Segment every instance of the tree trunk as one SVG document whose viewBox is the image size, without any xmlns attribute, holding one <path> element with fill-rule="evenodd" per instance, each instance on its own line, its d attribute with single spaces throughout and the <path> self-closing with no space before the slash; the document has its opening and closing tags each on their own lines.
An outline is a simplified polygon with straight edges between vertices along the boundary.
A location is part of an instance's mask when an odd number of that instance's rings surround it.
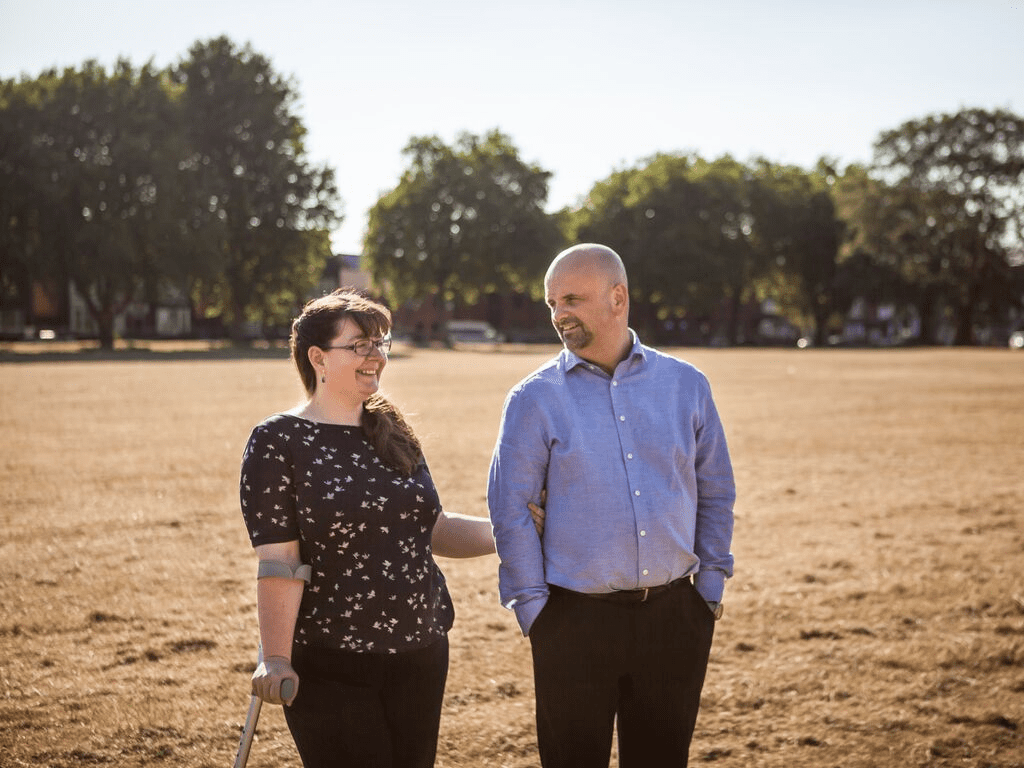
<svg viewBox="0 0 1024 768">
<path fill-rule="evenodd" d="M 920 332 L 918 338 L 918 343 L 925 345 L 933 345 L 936 343 L 935 314 L 936 297 L 934 288 L 930 286 L 926 286 L 923 290 L 918 307 L 920 326 Z"/>
<path fill-rule="evenodd" d="M 826 346 L 827 342 L 827 325 L 830 312 L 827 306 L 819 303 L 815 305 L 813 313 L 815 328 L 814 326 L 813 342 L 814 346 L 820 348 Z"/>
<path fill-rule="evenodd" d="M 658 318 L 658 305 L 648 299 L 645 303 L 645 322 L 646 328 L 645 333 L 649 335 L 651 339 L 657 341 L 659 344 L 664 342 L 665 332 L 662 324 Z"/>
<path fill-rule="evenodd" d="M 973 322 L 980 289 L 976 281 L 972 281 L 967 288 L 966 295 L 956 306 L 956 330 L 954 341 L 954 346 L 970 346 L 973 342 Z"/>
<path fill-rule="evenodd" d="M 246 325 L 244 308 L 238 302 L 232 301 L 231 305 L 232 309 L 232 317 L 228 329 L 230 339 L 233 345 L 240 345 L 249 341 Z"/>
<path fill-rule="evenodd" d="M 970 307 L 964 304 L 958 304 L 956 308 L 956 328 L 953 342 L 954 346 L 970 346 L 973 340 L 972 325 L 972 313 Z"/>
<path fill-rule="evenodd" d="M 656 308 L 648 298 L 632 303 L 630 314 L 630 325 L 637 333 L 642 341 L 651 344 L 661 344 L 656 323 Z"/>
<path fill-rule="evenodd" d="M 95 291 L 84 281 L 72 279 L 72 285 L 77 293 L 81 296 L 90 315 L 96 324 L 101 350 L 112 350 L 114 346 L 114 322 L 117 315 L 127 304 L 127 302 L 116 309 L 107 285 Z"/>
<path fill-rule="evenodd" d="M 433 340 L 439 341 L 449 348 L 453 346 L 446 331 L 446 324 L 448 320 L 448 315 L 447 304 L 444 298 L 444 286 L 446 281 L 446 277 L 438 280 L 437 290 L 433 298 L 436 311 L 436 328 L 432 327 L 430 337 Z"/>
<path fill-rule="evenodd" d="M 86 305 L 91 316 L 97 325 L 99 342 L 102 350 L 113 350 L 114 346 L 114 323 L 116 314 L 113 307 L 105 304 L 95 306 L 92 301 L 87 301 Z"/>
<path fill-rule="evenodd" d="M 111 309 L 104 309 L 95 318 L 97 322 L 100 346 L 104 350 L 113 350 L 114 346 L 114 318 Z"/>
<path fill-rule="evenodd" d="M 123 313 L 131 303 L 130 295 L 118 300 L 110 300 L 95 307 L 89 302 L 89 307 L 97 323 L 101 348 L 105 350 L 110 350 L 114 348 L 116 318 Z"/>
<path fill-rule="evenodd" d="M 728 312 L 726 332 L 726 337 L 731 345 L 735 346 L 739 344 L 739 326 L 742 289 L 734 287 L 728 302 Z"/>
</svg>

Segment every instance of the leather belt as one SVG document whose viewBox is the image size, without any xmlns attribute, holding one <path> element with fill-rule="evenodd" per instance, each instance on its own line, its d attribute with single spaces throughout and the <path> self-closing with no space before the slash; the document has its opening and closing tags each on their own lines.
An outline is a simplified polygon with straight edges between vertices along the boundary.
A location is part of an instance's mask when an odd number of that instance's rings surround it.
<svg viewBox="0 0 1024 768">
<path fill-rule="evenodd" d="M 550 589 L 590 598 L 612 602 L 635 603 L 641 603 L 646 602 L 657 596 L 676 588 L 684 583 L 690 583 L 690 577 L 686 576 L 675 580 L 666 584 L 633 590 L 621 590 L 605 593 L 585 593 L 579 592 L 555 585 L 549 585 Z"/>
</svg>

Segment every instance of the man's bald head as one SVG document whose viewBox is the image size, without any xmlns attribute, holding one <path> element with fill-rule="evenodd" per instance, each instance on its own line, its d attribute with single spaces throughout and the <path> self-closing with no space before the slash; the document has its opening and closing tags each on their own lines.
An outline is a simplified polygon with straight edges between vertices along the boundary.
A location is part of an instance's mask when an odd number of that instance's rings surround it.
<svg viewBox="0 0 1024 768">
<path fill-rule="evenodd" d="M 591 274 L 599 273 L 607 276 L 609 285 L 621 284 L 628 288 L 626 271 L 622 261 L 618 254 L 607 246 L 591 243 L 584 243 L 575 245 L 559 253 L 551 263 L 545 277 L 545 284 L 555 273 L 576 272 Z"/>
</svg>

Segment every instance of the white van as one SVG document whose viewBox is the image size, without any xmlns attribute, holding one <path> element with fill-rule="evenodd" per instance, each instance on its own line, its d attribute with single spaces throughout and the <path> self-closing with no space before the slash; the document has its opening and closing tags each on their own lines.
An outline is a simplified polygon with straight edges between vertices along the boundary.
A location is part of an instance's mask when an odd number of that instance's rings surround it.
<svg viewBox="0 0 1024 768">
<path fill-rule="evenodd" d="M 452 347 L 462 344 L 489 344 L 496 345 L 504 342 L 504 336 L 496 331 L 494 327 L 486 321 L 472 320 L 451 320 L 445 324 L 445 339 L 447 344 Z"/>
</svg>

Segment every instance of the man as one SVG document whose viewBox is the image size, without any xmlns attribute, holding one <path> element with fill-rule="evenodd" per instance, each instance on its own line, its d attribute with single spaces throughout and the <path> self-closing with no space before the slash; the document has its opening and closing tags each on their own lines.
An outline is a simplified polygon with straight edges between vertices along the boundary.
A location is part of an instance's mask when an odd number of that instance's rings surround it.
<svg viewBox="0 0 1024 768">
<path fill-rule="evenodd" d="M 628 325 L 629 296 L 625 271 L 619 255 L 605 246 L 584 243 L 565 250 L 552 261 L 545 278 L 546 301 L 565 350 L 511 389 L 506 400 L 489 478 L 488 502 L 500 560 L 499 585 L 502 604 L 515 610 L 522 632 L 530 638 L 534 664 L 538 742 L 543 768 L 608 768 L 615 719 L 617 719 L 620 768 L 685 767 L 725 579 L 732 575 L 731 545 L 735 488 L 725 436 L 705 376 L 691 365 L 642 345 Z M 546 491 L 546 522 L 539 537 L 526 503 L 540 499 Z"/>
</svg>

